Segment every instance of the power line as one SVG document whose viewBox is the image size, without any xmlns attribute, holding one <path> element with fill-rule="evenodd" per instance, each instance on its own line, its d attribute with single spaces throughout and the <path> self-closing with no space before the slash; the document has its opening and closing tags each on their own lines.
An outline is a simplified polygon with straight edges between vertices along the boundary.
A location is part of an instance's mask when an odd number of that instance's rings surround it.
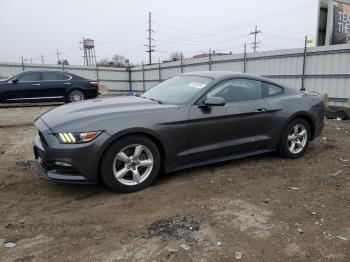
<svg viewBox="0 0 350 262">
<path fill-rule="evenodd" d="M 258 45 L 260 42 L 257 42 L 257 35 L 263 32 L 261 32 L 261 31 L 257 29 L 257 25 L 255 25 L 255 29 L 254 31 L 250 33 L 250 35 L 254 35 L 254 42 L 251 44 L 254 46 L 252 46 L 254 53 L 257 51 Z"/>
<path fill-rule="evenodd" d="M 157 22 L 157 25 L 173 30 L 185 33 L 188 33 L 182 37 L 189 37 L 188 39 L 194 38 L 198 38 L 198 36 L 205 37 L 225 37 L 226 36 L 216 34 L 226 32 L 235 28 L 241 28 L 244 26 L 248 26 L 256 22 L 269 20 L 280 17 L 284 17 L 288 15 L 294 14 L 298 9 L 305 10 L 306 5 L 307 6 L 313 3 L 308 1 L 301 4 L 296 5 L 291 7 L 268 13 L 256 18 L 247 20 L 243 20 L 239 21 L 234 24 L 228 25 L 217 26 L 217 29 L 213 29 L 207 30 L 200 32 L 192 32 L 187 30 L 162 23 Z"/>
</svg>

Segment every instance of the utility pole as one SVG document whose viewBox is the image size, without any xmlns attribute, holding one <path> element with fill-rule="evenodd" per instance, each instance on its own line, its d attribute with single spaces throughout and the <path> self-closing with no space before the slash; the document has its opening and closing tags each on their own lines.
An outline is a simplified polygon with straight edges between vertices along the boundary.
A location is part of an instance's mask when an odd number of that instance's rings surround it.
<svg viewBox="0 0 350 262">
<path fill-rule="evenodd" d="M 58 50 L 57 49 L 56 55 L 57 53 L 58 61 L 58 65 L 61 60 L 60 59 L 60 54 Z"/>
<path fill-rule="evenodd" d="M 148 31 L 148 45 L 144 45 L 149 49 L 145 51 L 148 53 L 149 53 L 149 64 L 152 64 L 152 52 L 156 51 L 152 48 L 156 47 L 152 45 L 152 40 L 155 40 L 153 39 L 152 38 L 152 32 L 155 32 L 152 29 L 152 23 L 151 16 L 151 12 L 149 12 L 149 19 L 148 21 L 149 27 L 147 31 Z"/>
<path fill-rule="evenodd" d="M 257 25 L 256 24 L 255 29 L 254 31 L 250 33 L 250 35 L 254 35 L 254 42 L 251 44 L 253 45 L 252 48 L 255 54 L 256 50 L 257 52 L 258 44 L 261 42 L 257 42 L 257 36 L 259 33 L 263 33 L 261 31 L 257 29 Z"/>
<path fill-rule="evenodd" d="M 45 55 L 41 54 L 41 59 L 43 65 L 44 63 L 44 56 Z"/>
</svg>

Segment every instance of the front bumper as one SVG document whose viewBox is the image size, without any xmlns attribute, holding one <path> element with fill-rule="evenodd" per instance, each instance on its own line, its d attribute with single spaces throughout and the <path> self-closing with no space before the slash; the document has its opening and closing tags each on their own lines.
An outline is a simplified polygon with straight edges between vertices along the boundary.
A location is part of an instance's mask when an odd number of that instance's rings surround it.
<svg viewBox="0 0 350 262">
<path fill-rule="evenodd" d="M 39 130 L 33 141 L 33 149 L 37 165 L 38 173 L 39 177 L 49 180 L 68 183 L 91 184 L 98 182 L 99 162 L 100 152 L 104 141 L 109 137 L 107 134 L 103 133 L 93 141 L 89 143 L 79 144 L 60 144 L 52 132 L 42 120 L 38 119 L 35 124 Z M 56 162 L 70 164 L 67 166 L 61 166 Z"/>
<path fill-rule="evenodd" d="M 96 183 L 95 181 L 91 181 L 87 180 L 84 176 L 82 176 L 79 174 L 73 174 L 69 175 L 62 172 L 58 169 L 54 169 L 49 171 L 45 168 L 40 157 L 37 160 L 37 164 L 38 176 L 41 178 L 48 180 L 59 182 L 69 183 L 82 184 L 92 184 Z"/>
</svg>

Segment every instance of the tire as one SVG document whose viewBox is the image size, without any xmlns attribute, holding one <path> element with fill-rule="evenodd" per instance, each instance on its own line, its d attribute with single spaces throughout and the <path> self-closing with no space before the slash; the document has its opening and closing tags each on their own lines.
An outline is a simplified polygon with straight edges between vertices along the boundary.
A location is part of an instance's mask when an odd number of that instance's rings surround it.
<svg viewBox="0 0 350 262">
<path fill-rule="evenodd" d="M 128 193 L 137 191 L 143 189 L 151 184 L 157 176 L 160 170 L 161 162 L 160 151 L 153 141 L 146 137 L 139 135 L 130 135 L 112 144 L 107 150 L 102 158 L 101 169 L 101 175 L 104 182 L 113 190 L 117 192 Z"/>
<path fill-rule="evenodd" d="M 68 103 L 77 102 L 79 101 L 83 101 L 85 99 L 85 95 L 84 92 L 78 89 L 72 89 L 74 90 L 70 90 L 67 96 L 67 99 L 66 99 Z"/>
<path fill-rule="evenodd" d="M 278 152 L 282 157 L 286 158 L 293 159 L 301 157 L 305 153 L 309 146 L 310 138 L 310 127 L 309 123 L 305 120 L 300 118 L 296 118 L 289 123 L 287 127 L 283 133 L 279 143 Z M 294 147 L 292 146 L 294 142 Z"/>
</svg>

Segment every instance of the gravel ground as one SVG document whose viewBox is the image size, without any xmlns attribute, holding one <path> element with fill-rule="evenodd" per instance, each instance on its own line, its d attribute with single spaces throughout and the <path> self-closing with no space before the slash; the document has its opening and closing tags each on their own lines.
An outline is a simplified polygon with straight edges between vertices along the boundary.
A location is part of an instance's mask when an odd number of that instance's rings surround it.
<svg viewBox="0 0 350 262">
<path fill-rule="evenodd" d="M 186 261 L 350 261 L 350 122 L 327 120 L 323 136 L 312 143 L 308 152 L 303 158 L 295 160 L 285 160 L 269 154 L 191 169 L 161 176 L 154 185 L 142 191 L 130 194 L 115 194 L 103 185 L 71 185 L 57 184 L 38 179 L 31 147 L 31 140 L 36 131 L 32 123 L 35 118 L 52 107 L 49 106 L 0 108 L 0 261 Z M 5 247 L 4 241 L 10 237 L 16 237 L 16 247 Z"/>
</svg>

